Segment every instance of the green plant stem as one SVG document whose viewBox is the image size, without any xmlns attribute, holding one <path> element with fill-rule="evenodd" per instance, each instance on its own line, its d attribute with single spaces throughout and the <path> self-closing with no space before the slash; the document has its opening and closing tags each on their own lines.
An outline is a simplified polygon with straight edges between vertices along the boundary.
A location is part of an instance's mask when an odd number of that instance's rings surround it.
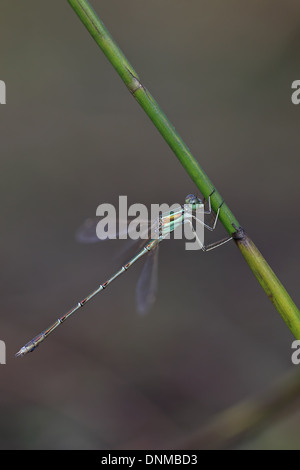
<svg viewBox="0 0 300 470">
<path fill-rule="evenodd" d="M 135 98 L 164 138 L 190 177 L 206 199 L 214 191 L 211 200 L 212 207 L 215 213 L 223 200 L 223 199 L 175 129 L 169 121 L 153 97 L 142 83 L 138 75 L 112 37 L 87 0 L 67 0 L 101 49 L 118 73 L 130 92 Z M 245 259 L 263 288 L 296 338 L 300 340 L 300 312 L 286 291 L 253 243 L 245 233 L 226 203 L 223 203 L 219 216 L 220 220 L 229 234 L 234 236 L 235 240 Z"/>
<path fill-rule="evenodd" d="M 234 237 L 239 248 L 247 263 L 253 272 L 258 281 L 281 316 L 296 338 L 296 339 L 300 339 L 300 312 L 283 286 L 260 252 L 252 241 L 244 231 L 241 228 L 234 236 Z M 241 236 L 239 236 L 239 232 L 241 232 Z"/>
<path fill-rule="evenodd" d="M 107 29 L 86 0 L 68 0 L 68 1 L 101 49 L 118 73 L 130 92 L 135 98 L 159 131 L 171 148 L 184 168 L 206 199 L 212 192 L 215 188 L 188 148 L 160 108 L 158 104 L 150 93 L 141 82 L 140 78 L 111 36 Z M 235 230 L 232 225 L 233 222 L 238 227 L 240 225 L 226 204 L 224 203 L 219 217 L 229 234 L 233 234 Z M 211 199 L 212 207 L 215 212 L 223 200 L 219 193 L 215 191 Z"/>
</svg>

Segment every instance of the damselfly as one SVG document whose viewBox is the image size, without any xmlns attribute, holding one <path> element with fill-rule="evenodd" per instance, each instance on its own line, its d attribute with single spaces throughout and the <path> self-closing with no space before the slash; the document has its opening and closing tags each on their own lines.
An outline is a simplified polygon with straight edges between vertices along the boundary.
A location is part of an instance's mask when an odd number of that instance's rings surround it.
<svg viewBox="0 0 300 470">
<path fill-rule="evenodd" d="M 113 281 L 126 271 L 139 259 L 148 254 L 147 260 L 142 270 L 137 286 L 137 305 L 138 309 L 141 313 L 145 313 L 154 301 L 156 288 L 156 277 L 158 253 L 158 245 L 173 232 L 180 225 L 188 223 L 200 247 L 204 251 L 209 251 L 229 241 L 233 237 L 227 237 L 210 245 L 206 245 L 201 241 L 193 227 L 193 220 L 199 222 L 208 230 L 213 231 L 216 226 L 222 204 L 218 208 L 214 221 L 212 225 L 205 223 L 203 219 L 198 219 L 195 214 L 198 209 L 202 210 L 204 214 L 211 214 L 211 194 L 208 198 L 208 209 L 205 209 L 205 201 L 191 194 L 186 197 L 184 205 L 178 207 L 178 209 L 161 215 L 154 221 L 150 223 L 151 227 L 151 236 L 144 243 L 142 248 L 125 264 L 114 274 L 108 280 L 101 284 L 86 297 L 81 300 L 70 310 L 58 319 L 48 328 L 38 335 L 19 350 L 15 357 L 23 356 L 29 352 L 31 352 L 43 341 L 61 324 L 74 313 L 82 307 L 96 295 L 102 291 Z M 85 241 L 96 241 L 96 228 L 93 223 L 84 226 L 79 235 Z"/>
</svg>

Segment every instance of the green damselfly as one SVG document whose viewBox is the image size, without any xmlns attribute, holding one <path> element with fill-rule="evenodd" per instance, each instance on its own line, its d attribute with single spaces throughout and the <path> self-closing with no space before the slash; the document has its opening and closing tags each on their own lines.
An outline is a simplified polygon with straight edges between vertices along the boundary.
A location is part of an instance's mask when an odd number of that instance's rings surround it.
<svg viewBox="0 0 300 470">
<path fill-rule="evenodd" d="M 204 251 L 209 251 L 229 241 L 233 237 L 227 237 L 219 241 L 206 246 L 199 238 L 193 227 L 193 220 L 197 220 L 207 229 L 211 231 L 215 229 L 222 203 L 218 209 L 214 221 L 212 225 L 205 223 L 203 219 L 198 219 L 195 215 L 195 211 L 202 210 L 204 214 L 211 214 L 211 194 L 208 198 L 208 209 L 205 209 L 205 201 L 191 194 L 186 197 L 184 205 L 180 206 L 176 210 L 162 214 L 155 221 L 148 224 L 151 228 L 151 236 L 144 243 L 142 248 L 125 264 L 106 281 L 101 284 L 86 297 L 81 300 L 70 310 L 58 319 L 48 328 L 38 335 L 24 346 L 16 353 L 16 357 L 23 356 L 29 352 L 31 352 L 43 341 L 61 324 L 74 313 L 82 307 L 96 295 L 105 289 L 108 285 L 125 272 L 138 260 L 147 254 L 148 258 L 142 270 L 137 286 L 137 308 L 141 313 L 145 313 L 150 307 L 154 301 L 156 288 L 156 276 L 159 244 L 173 232 L 178 226 L 188 223 L 200 247 Z M 83 226 L 79 237 L 83 241 L 97 241 L 95 226 L 93 223 Z"/>
</svg>

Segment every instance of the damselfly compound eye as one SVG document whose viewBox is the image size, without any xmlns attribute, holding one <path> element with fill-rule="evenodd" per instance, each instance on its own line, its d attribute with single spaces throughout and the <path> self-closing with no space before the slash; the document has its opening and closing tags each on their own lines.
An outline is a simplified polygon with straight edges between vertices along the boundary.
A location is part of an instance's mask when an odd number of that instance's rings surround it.
<svg viewBox="0 0 300 470">
<path fill-rule="evenodd" d="M 188 204 L 192 206 L 192 208 L 196 208 L 198 205 L 202 204 L 202 203 L 201 199 L 192 194 L 190 194 L 186 197 L 185 202 L 185 204 Z"/>
</svg>

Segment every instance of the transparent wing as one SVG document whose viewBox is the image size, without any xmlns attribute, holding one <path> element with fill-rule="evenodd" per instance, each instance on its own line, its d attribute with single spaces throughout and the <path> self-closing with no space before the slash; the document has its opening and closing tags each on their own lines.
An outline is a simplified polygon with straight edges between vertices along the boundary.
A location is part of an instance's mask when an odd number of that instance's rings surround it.
<svg viewBox="0 0 300 470">
<path fill-rule="evenodd" d="M 154 302 L 156 297 L 157 287 L 158 260 L 158 250 L 159 252 L 158 245 L 150 251 L 148 255 L 137 284 L 136 291 L 136 297 L 137 309 L 140 314 L 146 314 L 149 310 Z"/>
<path fill-rule="evenodd" d="M 117 251 L 115 258 L 120 260 L 121 258 L 124 262 L 128 261 L 128 258 L 134 256 L 148 242 L 152 236 L 156 237 L 159 232 L 158 229 L 158 223 L 156 219 L 154 222 L 148 223 L 148 227 L 146 227 L 147 223 L 148 222 L 144 221 L 144 231 L 141 233 L 142 237 L 137 239 L 131 239 L 127 240 L 125 245 L 121 249 L 118 253 Z M 129 228 L 128 232 L 128 236 L 130 236 L 131 231 Z M 146 238 L 147 236 L 148 234 L 148 238 Z"/>
<path fill-rule="evenodd" d="M 130 258 L 132 258 L 147 242 L 147 240 L 130 240 L 130 239 L 126 241 L 126 243 L 114 254 L 113 259 L 123 264 L 126 264 Z"/>
<path fill-rule="evenodd" d="M 98 238 L 96 231 L 97 225 L 101 219 L 98 218 L 91 218 L 86 220 L 82 226 L 78 229 L 75 235 L 76 240 L 82 243 L 93 243 L 103 241 L 103 239 Z M 111 230 L 107 226 L 107 236 L 105 240 L 122 237 L 126 235 L 129 239 L 133 233 L 136 229 L 136 226 L 129 227 L 132 220 L 118 220 L 118 226 L 123 228 L 119 230 L 117 227 L 117 231 Z M 141 237 L 146 237 L 150 227 L 151 223 L 147 220 L 141 220 L 140 223 L 139 232 L 141 233 Z"/>
<path fill-rule="evenodd" d="M 76 240 L 82 243 L 91 243 L 100 241 L 100 240 L 97 236 L 96 232 L 96 228 L 98 221 L 98 219 L 87 219 L 83 224 L 76 232 L 75 236 Z"/>
</svg>

